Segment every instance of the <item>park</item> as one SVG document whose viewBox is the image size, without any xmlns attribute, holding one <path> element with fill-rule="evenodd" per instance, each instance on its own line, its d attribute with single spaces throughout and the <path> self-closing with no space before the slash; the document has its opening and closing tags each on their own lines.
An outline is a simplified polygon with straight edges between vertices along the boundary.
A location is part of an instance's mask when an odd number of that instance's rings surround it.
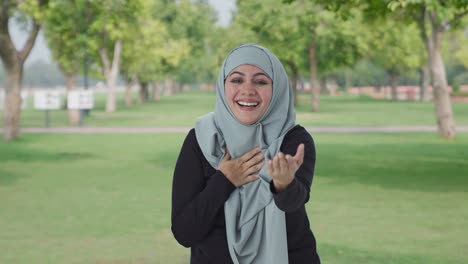
<svg viewBox="0 0 468 264">
<path fill-rule="evenodd" d="M 189 263 L 190 250 L 178 244 L 171 231 L 171 190 L 175 164 L 187 133 L 195 124 L 197 118 L 215 109 L 215 77 L 221 63 L 220 58 L 239 41 L 261 43 L 277 53 L 287 69 L 295 95 L 296 123 L 305 127 L 314 139 L 317 156 L 316 167 L 309 200 L 305 205 L 322 263 L 430 264 L 449 263 L 457 264 L 468 263 L 468 224 L 468 107 L 467 48 L 468 5 L 456 0 L 439 6 L 439 1 L 385 1 L 385 11 L 374 1 L 328 1 L 317 0 L 305 1 L 238 1 L 230 26 L 215 26 L 216 12 L 206 1 L 127 1 L 122 6 L 106 0 L 101 8 L 94 0 L 58 1 L 24 1 L 8 0 L 8 7 L 42 24 L 50 48 L 63 76 L 46 84 L 40 77 L 22 84 L 13 71 L 18 64 L 2 53 L 3 68 L 0 74 L 0 91 L 4 100 L 0 128 L 5 140 L 0 140 L 0 263 Z M 429 13 L 438 10 L 454 25 L 439 33 L 445 50 L 428 55 L 418 32 L 418 22 L 411 21 L 411 13 L 421 7 Z M 84 108 L 70 106 L 70 94 L 77 91 L 92 95 Z M 45 91 L 52 94 L 56 100 L 50 109 L 36 102 L 39 94 Z M 73 24 L 65 17 L 74 15 L 72 10 L 88 12 L 94 16 L 73 17 Z M 107 17 L 112 26 L 102 25 L 106 12 L 106 6 L 119 15 Z M 112 28 L 104 44 L 94 33 Z M 316 12 L 324 24 L 320 24 L 301 12 Z M 24 78 L 31 78 L 32 65 L 21 65 L 24 70 Z M 303 38 L 304 32 L 316 36 L 316 42 L 310 44 Z M 381 20 L 370 17 L 366 5 L 375 14 L 385 14 Z M 424 79 L 423 65 L 428 69 L 429 80 Z M 143 21 L 131 19 L 137 16 L 153 19 Z M 434 54 L 443 56 L 443 61 L 436 62 Z M 408 16 L 398 22 L 391 17 Z M 165 10 L 162 14 L 144 11 Z M 135 27 L 143 22 L 149 27 Z M 128 35 L 122 33 L 135 26 Z"/>
</svg>

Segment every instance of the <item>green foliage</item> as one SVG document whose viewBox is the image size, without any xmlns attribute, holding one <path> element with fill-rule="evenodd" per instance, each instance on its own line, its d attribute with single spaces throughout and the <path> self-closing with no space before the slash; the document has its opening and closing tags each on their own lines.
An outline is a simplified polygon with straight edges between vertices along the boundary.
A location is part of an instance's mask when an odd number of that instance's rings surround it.
<svg viewBox="0 0 468 264">
<path fill-rule="evenodd" d="M 308 61 L 307 56 L 301 56 L 301 54 L 307 54 L 305 38 L 299 30 L 295 12 L 296 7 L 284 4 L 277 0 L 271 0 L 267 1 L 239 1 L 236 14 L 234 16 L 233 23 L 231 26 L 233 32 L 228 32 L 228 36 L 232 35 L 234 38 L 231 45 L 235 46 L 242 43 L 255 42 L 264 45 L 275 53 L 283 63 L 289 72 L 301 70 L 305 70 Z M 239 30 L 235 31 L 235 26 Z M 244 30 L 243 34 L 239 32 Z"/>
<path fill-rule="evenodd" d="M 95 63 L 89 68 L 94 71 L 93 76 L 102 74 L 101 63 L 101 59 L 98 54 L 98 49 L 103 48 L 107 49 L 108 54 L 113 54 L 114 43 L 118 40 L 122 40 L 133 27 L 137 25 L 136 17 L 138 17 L 142 6 L 140 0 L 134 1 L 120 0 L 116 1 L 76 0 L 71 1 L 51 0 L 49 4 L 50 10 L 47 20 L 46 36 L 54 57 L 60 65 L 61 69 L 67 73 L 74 73 L 78 71 L 86 57 Z"/>
<path fill-rule="evenodd" d="M 468 71 L 468 58 L 465 53 L 468 52 L 468 35 L 465 33 L 467 29 L 460 28 L 455 30 L 448 32 L 447 33 L 442 46 L 442 53 L 445 60 L 445 64 L 447 73 L 447 80 L 449 84 L 453 86 L 457 86 L 461 85 L 468 84 L 468 80 L 465 76 Z"/>
<path fill-rule="evenodd" d="M 465 28 L 463 28 L 454 32 L 454 39 L 449 43 L 453 45 L 457 45 L 455 48 L 453 55 L 454 59 L 460 64 L 464 66 L 467 70 L 468 68 L 468 17 L 466 20 L 465 18 L 466 24 Z"/>
<path fill-rule="evenodd" d="M 138 76 L 139 80 L 146 82 L 158 81 L 162 79 L 167 72 L 168 68 L 176 68 L 179 64 L 182 58 L 188 55 L 189 45 L 185 39 L 174 39 L 169 31 L 169 26 L 162 19 L 154 16 L 159 7 L 157 3 L 153 1 L 142 1 L 143 7 L 137 18 L 138 22 L 136 26 L 127 32 L 122 57 L 122 67 L 121 71 L 125 76 L 130 77 L 134 75 Z"/>
<path fill-rule="evenodd" d="M 216 63 L 215 45 L 212 36 L 215 35 L 217 30 L 216 25 L 217 16 L 213 7 L 209 5 L 207 1 L 194 1 L 184 0 L 178 2 L 175 6 L 175 10 L 171 21 L 168 25 L 171 32 L 174 38 L 180 41 L 186 41 L 190 48 L 186 56 L 182 56 L 178 67 L 173 69 L 173 73 L 181 83 L 202 82 L 214 82 L 216 75 L 212 74 L 214 68 L 219 67 Z"/>
<path fill-rule="evenodd" d="M 354 13 L 354 18 L 346 21 L 320 6 L 309 1 L 297 1 L 287 4 L 279 0 L 270 0 L 266 1 L 240 1 L 237 8 L 238 10 L 234 18 L 234 23 L 237 23 L 249 31 L 253 32 L 258 36 L 255 40 L 268 47 L 283 61 L 287 68 L 297 68 L 304 73 L 308 72 L 308 50 L 311 42 L 315 42 L 319 73 L 326 75 L 341 67 L 353 65 L 366 49 L 366 43 L 357 26 L 359 19 L 359 13 Z"/>
<path fill-rule="evenodd" d="M 88 7 L 86 1 L 81 1 L 51 1 L 49 4 L 49 16 L 48 14 L 45 30 L 45 34 L 48 41 L 49 48 L 51 49 L 54 59 L 59 63 L 60 67 L 65 73 L 70 74 L 77 73 L 85 58 L 85 53 L 89 46 L 87 37 L 88 17 L 87 11 Z"/>
<path fill-rule="evenodd" d="M 378 65 L 380 65 L 388 72 L 395 75 L 401 75 L 408 71 L 416 69 L 426 61 L 424 58 L 424 46 L 419 36 L 418 28 L 413 24 L 406 25 L 389 19 L 375 23 L 369 28 L 371 47 L 368 54 L 373 61 Z"/>
<path fill-rule="evenodd" d="M 460 85 L 468 85 L 468 71 L 465 70 L 465 71 L 455 76 L 452 83 L 453 83 L 453 87 L 454 86 L 460 87 Z"/>
<path fill-rule="evenodd" d="M 40 24 L 44 23 L 48 15 L 47 5 L 48 5 L 49 0 L 25 0 L 23 1 L 10 1 L 13 2 L 17 2 L 18 4 L 17 9 L 20 13 L 18 14 L 23 17 L 22 18 L 23 20 L 27 20 L 28 18 L 32 19 L 38 23 Z"/>
<path fill-rule="evenodd" d="M 361 19 L 361 15 L 358 10 L 354 10 L 352 19 L 344 20 L 335 14 L 329 14 L 327 18 L 322 20 L 317 29 L 317 43 L 318 49 L 317 53 L 319 62 L 318 65 L 320 73 L 325 76 L 337 69 L 354 65 L 369 50 L 368 43 L 369 33 L 362 30 L 365 28 Z"/>
</svg>

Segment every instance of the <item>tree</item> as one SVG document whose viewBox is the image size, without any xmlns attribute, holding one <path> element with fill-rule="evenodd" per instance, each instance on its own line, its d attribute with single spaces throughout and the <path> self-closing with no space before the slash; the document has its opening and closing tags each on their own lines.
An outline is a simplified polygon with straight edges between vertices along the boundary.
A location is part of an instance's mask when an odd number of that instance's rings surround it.
<svg viewBox="0 0 468 264">
<path fill-rule="evenodd" d="M 418 37 L 418 28 L 413 24 L 405 25 L 392 20 L 385 20 L 385 19 L 371 25 L 373 28 L 369 30 L 371 46 L 368 53 L 374 63 L 386 70 L 392 90 L 392 99 L 397 101 L 397 87 L 399 79 L 404 73 L 415 69 L 422 65 L 423 58 L 421 53 L 418 51 L 423 49 L 421 41 Z"/>
<path fill-rule="evenodd" d="M 187 56 L 181 56 L 177 67 L 173 64 L 168 63 L 165 65 L 166 81 L 165 89 L 166 93 L 170 94 L 174 92 L 170 87 L 175 85 L 174 80 L 180 83 L 198 82 L 202 82 L 213 79 L 212 70 L 215 63 L 215 55 L 212 35 L 217 29 L 215 25 L 216 21 L 216 13 L 212 6 L 210 6 L 206 0 L 188 1 L 190 0 L 183 0 L 179 1 L 164 1 L 164 12 L 157 11 L 158 15 L 165 24 L 170 34 L 170 38 L 175 41 L 184 42 L 188 44 Z"/>
<path fill-rule="evenodd" d="M 54 58 L 57 62 L 65 78 L 67 93 L 76 89 L 78 74 L 83 63 L 86 59 L 87 47 L 88 47 L 86 35 L 88 19 L 87 14 L 88 2 L 83 0 L 60 1 L 52 0 L 49 5 L 49 13 L 45 27 L 45 35 Z M 69 125 L 75 126 L 79 124 L 80 118 L 80 110 L 76 109 L 68 109 L 68 115 Z"/>
<path fill-rule="evenodd" d="M 89 18 L 89 27 L 87 32 L 89 48 L 93 51 L 97 51 L 97 54 L 92 54 L 100 59 L 100 65 L 106 80 L 106 85 L 108 90 L 106 104 L 106 112 L 114 112 L 116 109 L 116 85 L 119 72 L 121 55 L 124 43 L 126 41 L 128 33 L 132 31 L 134 27 L 137 27 L 138 18 L 142 9 L 142 5 L 140 0 L 87 0 L 89 4 L 88 14 Z"/>
<path fill-rule="evenodd" d="M 325 3 L 330 9 L 346 14 L 350 6 L 359 6 L 364 9 L 372 21 L 376 16 L 392 16 L 395 18 L 417 23 L 420 32 L 420 36 L 425 46 L 428 59 L 434 93 L 434 98 L 435 112 L 439 134 L 445 138 L 454 138 L 456 134 L 452 108 L 447 85 L 446 73 L 441 51 L 442 39 L 446 31 L 460 26 L 463 17 L 468 14 L 468 1 L 462 0 L 386 0 L 382 1 L 364 0 L 345 1 L 341 0 L 311 0 L 315 2 Z"/>
<path fill-rule="evenodd" d="M 345 21 L 320 5 L 315 4 L 309 1 L 299 0 L 288 5 L 279 0 L 258 1 L 238 1 L 238 13 L 234 19 L 256 34 L 261 43 L 266 43 L 285 63 L 290 72 L 293 82 L 298 78 L 299 73 L 304 66 L 308 64 L 312 91 L 312 111 L 318 111 L 320 88 L 319 80 L 320 76 L 325 76 L 337 68 L 353 65 L 363 52 L 365 45 L 360 41 L 359 30 L 354 27 L 352 20 Z M 308 58 L 304 64 L 304 57 Z M 360 16 L 356 16 L 357 21 Z"/>
<path fill-rule="evenodd" d="M 157 2 L 151 1 L 142 1 L 143 8 L 138 19 L 138 26 L 128 33 L 126 40 L 126 48 L 123 52 L 122 57 L 122 67 L 121 71 L 128 81 L 127 90 L 127 105 L 131 101 L 128 97 L 129 93 L 128 88 L 137 81 L 140 83 L 140 93 L 139 102 L 144 104 L 149 98 L 149 93 L 148 89 L 151 83 L 153 87 L 153 100 L 157 101 L 160 92 L 158 82 L 164 78 L 168 66 L 171 68 L 177 68 L 180 63 L 181 59 L 189 54 L 189 45 L 187 40 L 183 39 L 174 39 L 171 35 L 168 29 L 169 26 L 156 14 L 161 11 L 162 2 Z"/>
<path fill-rule="evenodd" d="M 468 14 L 468 2 L 464 1 L 454 0 L 439 1 L 433 0 L 429 1 L 417 0 L 406 2 L 399 0 L 389 2 L 389 8 L 394 11 L 401 10 L 403 15 L 408 16 L 412 20 L 417 22 L 419 27 L 421 37 L 426 47 L 429 62 L 434 94 L 434 100 L 439 134 L 443 137 L 448 138 L 454 138 L 456 134 L 452 108 L 448 88 L 444 63 L 441 52 L 442 46 L 441 46 L 444 33 L 452 27 L 455 27 L 462 17 Z"/>
<path fill-rule="evenodd" d="M 4 135 L 4 140 L 12 140 L 18 138 L 20 133 L 19 126 L 21 107 L 21 83 L 24 63 L 34 45 L 36 38 L 41 27 L 41 23 L 45 15 L 46 6 L 48 2 L 47 0 L 27 0 L 23 1 L 9 0 L 2 0 L 1 4 L 0 19 L 0 55 L 6 74 L 6 100 L 3 113 Z M 22 48 L 17 49 L 12 40 L 8 29 L 9 21 L 15 17 L 20 18 L 25 25 L 29 26 L 29 35 Z"/>
</svg>

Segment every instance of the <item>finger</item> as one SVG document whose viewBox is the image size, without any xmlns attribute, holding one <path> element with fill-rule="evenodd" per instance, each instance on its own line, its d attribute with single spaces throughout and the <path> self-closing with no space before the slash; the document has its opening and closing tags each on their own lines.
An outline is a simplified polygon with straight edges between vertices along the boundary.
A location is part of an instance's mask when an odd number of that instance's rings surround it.
<svg viewBox="0 0 468 264">
<path fill-rule="evenodd" d="M 283 153 L 280 152 L 279 155 L 279 165 L 281 170 L 283 171 L 287 171 L 288 169 L 288 163 Z"/>
<path fill-rule="evenodd" d="M 269 175 L 272 175 L 274 171 L 273 166 L 273 162 L 272 160 L 268 160 L 267 165 L 267 171 Z"/>
<path fill-rule="evenodd" d="M 246 175 L 249 175 L 258 173 L 260 171 L 264 164 L 264 161 L 262 161 L 260 162 L 246 170 Z"/>
<path fill-rule="evenodd" d="M 274 155 L 276 156 L 274 157 L 272 162 L 273 168 L 274 171 L 278 171 L 280 166 L 279 165 L 279 159 L 278 155 Z"/>
<path fill-rule="evenodd" d="M 251 158 L 251 159 L 241 163 L 241 170 L 245 172 L 249 170 L 252 167 L 256 166 L 260 163 L 264 161 L 265 158 L 264 157 L 263 153 L 260 151 L 252 157 Z"/>
<path fill-rule="evenodd" d="M 258 153 L 248 161 L 244 163 L 246 168 L 251 168 L 249 167 L 255 166 L 260 163 L 264 161 L 265 159 L 264 154 L 261 152 Z"/>
<path fill-rule="evenodd" d="M 241 157 L 242 162 L 246 162 L 253 158 L 256 155 L 260 152 L 261 152 L 261 149 L 258 147 L 256 147 L 254 148 L 242 156 Z"/>
<path fill-rule="evenodd" d="M 297 149 L 296 156 L 295 154 L 294 158 L 296 161 L 296 162 L 299 166 L 303 163 L 305 148 L 304 144 L 300 144 Z"/>
<path fill-rule="evenodd" d="M 259 175 L 257 174 L 253 174 L 255 175 L 251 175 L 245 178 L 244 184 L 247 184 L 248 183 L 256 180 L 259 179 Z"/>
<path fill-rule="evenodd" d="M 296 161 L 293 156 L 292 156 L 288 154 L 284 156 L 286 157 L 285 158 L 287 162 L 289 168 L 294 168 L 292 167 L 297 166 Z"/>
</svg>

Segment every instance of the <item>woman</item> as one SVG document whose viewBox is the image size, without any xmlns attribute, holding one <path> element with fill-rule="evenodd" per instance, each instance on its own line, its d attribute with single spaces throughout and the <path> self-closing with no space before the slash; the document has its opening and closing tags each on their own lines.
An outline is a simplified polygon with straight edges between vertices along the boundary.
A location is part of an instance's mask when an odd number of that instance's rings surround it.
<svg viewBox="0 0 468 264">
<path fill-rule="evenodd" d="M 244 44 L 233 49 L 224 61 L 218 77 L 215 111 L 199 118 L 194 128 L 187 135 L 178 158 L 174 174 L 172 196 L 172 231 L 177 241 L 185 247 L 191 247 L 191 263 L 320 263 L 314 236 L 311 230 L 304 205 L 308 201 L 315 165 L 315 148 L 311 136 L 303 127 L 296 125 L 292 91 L 285 71 L 278 58 L 265 48 L 254 44 Z"/>
</svg>

